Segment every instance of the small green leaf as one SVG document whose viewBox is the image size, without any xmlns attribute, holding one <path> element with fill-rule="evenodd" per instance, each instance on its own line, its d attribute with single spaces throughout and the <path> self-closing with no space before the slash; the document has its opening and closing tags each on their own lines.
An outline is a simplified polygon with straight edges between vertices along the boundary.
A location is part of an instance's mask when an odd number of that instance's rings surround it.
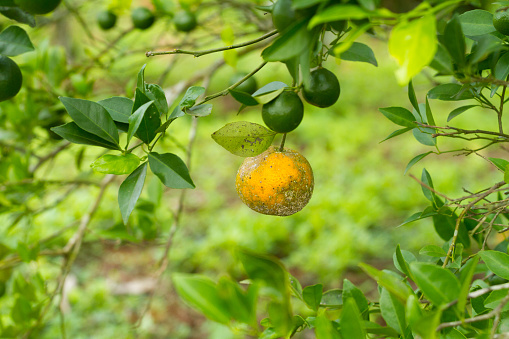
<svg viewBox="0 0 509 339">
<path fill-rule="evenodd" d="M 493 14 L 489 12 L 484 10 L 476 9 L 464 13 L 459 16 L 460 21 L 463 33 L 467 36 L 474 36 L 486 34 L 497 31 L 493 25 Z"/>
<path fill-rule="evenodd" d="M 386 324 L 396 330 L 398 333 L 403 335 L 405 333 L 407 326 L 405 316 L 405 307 L 403 303 L 397 298 L 390 293 L 384 288 L 382 288 L 380 298 L 380 308 L 381 314 Z"/>
<path fill-rule="evenodd" d="M 212 134 L 212 137 L 216 142 L 227 150 L 236 155 L 244 157 L 252 157 L 262 153 L 271 145 L 276 133 L 269 130 L 263 126 L 257 124 L 243 121 L 245 122 L 236 122 L 228 124 Z"/>
<path fill-rule="evenodd" d="M 283 89 L 288 87 L 289 86 L 284 83 L 279 81 L 276 81 L 269 83 L 264 86 L 260 88 L 252 94 L 253 97 L 260 96 L 276 91 L 280 89 Z"/>
<path fill-rule="evenodd" d="M 420 143 L 427 146 L 436 146 L 437 142 L 436 138 L 433 137 L 433 134 L 436 133 L 436 130 L 431 128 L 425 127 L 421 127 L 417 128 L 413 128 L 413 134 L 416 140 Z"/>
<path fill-rule="evenodd" d="M 135 135 L 146 144 L 149 144 L 155 137 L 157 133 L 156 132 L 161 124 L 160 113 L 157 109 L 155 105 L 149 105 L 146 109 L 140 124 Z M 133 114 L 141 107 L 151 101 L 141 90 L 137 88 L 135 95 L 135 100 L 133 106 Z"/>
<path fill-rule="evenodd" d="M 228 308 L 225 304 L 224 300 L 219 296 L 216 285 L 212 280 L 204 276 L 184 274 L 178 273 L 180 274 L 174 274 L 172 278 L 175 288 L 180 296 L 193 307 L 201 311 L 205 316 L 214 321 L 224 324 L 228 324 L 230 320 L 230 314 Z"/>
<path fill-rule="evenodd" d="M 459 107 L 450 112 L 449 116 L 448 114 L 447 122 L 448 122 L 457 116 L 470 109 L 474 107 L 476 107 L 479 105 L 468 105 L 460 107 Z"/>
<path fill-rule="evenodd" d="M 424 158 L 428 155 L 434 152 L 432 151 L 428 151 L 430 152 L 423 153 L 416 156 L 412 159 L 410 161 L 407 165 L 405 169 L 404 174 L 406 174 L 409 169 L 418 162 Z"/>
<path fill-rule="evenodd" d="M 52 131 L 63 138 L 73 143 L 78 144 L 83 144 L 87 145 L 103 147 L 109 149 L 115 150 L 119 150 L 120 146 L 103 139 L 94 134 L 88 132 L 82 129 L 74 122 L 71 122 L 66 124 L 59 126 L 51 128 Z"/>
<path fill-rule="evenodd" d="M 432 180 L 430 175 L 427 170 L 423 168 L 421 179 L 422 182 L 431 188 L 434 189 Z M 421 188 L 425 197 L 430 201 L 433 202 L 435 201 L 434 194 L 429 188 L 421 185 Z"/>
<path fill-rule="evenodd" d="M 200 96 L 205 92 L 205 88 L 203 87 L 196 86 L 192 86 L 187 89 L 187 90 L 184 96 L 180 102 L 179 105 L 181 109 L 189 108 L 195 105 L 196 99 Z"/>
<path fill-rule="evenodd" d="M 317 285 L 312 285 L 305 287 L 302 291 L 302 296 L 304 301 L 311 310 L 317 311 L 320 304 L 323 292 L 323 285 L 321 284 L 315 284 Z"/>
<path fill-rule="evenodd" d="M 253 97 L 257 102 L 258 103 L 263 105 L 273 100 L 281 94 L 285 89 L 286 88 L 280 88 L 279 90 L 273 91 L 269 93 L 259 95 L 255 97 Z"/>
<path fill-rule="evenodd" d="M 333 308 L 338 308 L 342 306 L 343 304 L 342 290 L 338 289 L 333 289 L 327 291 L 323 293 L 320 305 L 324 307 Z"/>
<path fill-rule="evenodd" d="M 344 301 L 348 299 L 353 299 L 355 302 L 358 308 L 362 318 L 365 320 L 369 320 L 369 305 L 367 300 L 362 291 L 353 284 L 347 279 L 344 279 L 343 284 L 343 290 L 342 297 Z"/>
<path fill-rule="evenodd" d="M 419 252 L 419 254 L 434 257 L 446 257 L 447 254 L 446 253 L 441 247 L 434 245 L 425 245 Z"/>
<path fill-rule="evenodd" d="M 147 169 L 147 161 L 141 165 L 135 170 L 124 180 L 120 186 L 118 194 L 118 201 L 122 217 L 124 224 L 127 224 L 129 217 L 132 212 L 141 193 L 144 185 Z"/>
<path fill-rule="evenodd" d="M 148 84 L 146 87 L 146 91 L 145 93 L 150 100 L 154 101 L 158 111 L 162 114 L 167 114 L 168 112 L 168 104 L 164 91 L 159 85 L 155 84 Z"/>
<path fill-rule="evenodd" d="M 405 133 L 411 130 L 413 130 L 413 128 L 409 127 L 401 129 L 400 129 L 393 132 L 391 134 L 381 141 L 379 142 L 381 143 L 388 140 Z"/>
<path fill-rule="evenodd" d="M 106 154 L 102 156 L 93 162 L 90 166 L 95 171 L 100 173 L 109 174 L 121 175 L 130 173 L 134 171 L 138 166 L 140 162 L 140 158 L 135 155 L 131 153 L 128 153 L 124 155 L 114 155 Z"/>
<path fill-rule="evenodd" d="M 212 111 L 213 105 L 211 104 L 200 104 L 202 105 L 194 106 L 186 110 L 186 114 L 191 115 L 197 117 L 202 117 L 210 115 Z"/>
<path fill-rule="evenodd" d="M 299 55 L 304 51 L 307 50 L 312 39 L 312 32 L 308 31 L 307 26 L 308 20 L 305 19 L 291 26 L 270 45 L 262 51 L 262 56 L 265 61 L 282 61 L 290 59 Z"/>
<path fill-rule="evenodd" d="M 127 145 L 129 145 L 129 143 L 134 134 L 137 132 L 143 120 L 147 110 L 153 103 L 153 101 L 150 101 L 142 105 L 130 116 L 128 120 L 129 124 L 127 135 Z"/>
<path fill-rule="evenodd" d="M 458 15 L 455 15 L 447 24 L 444 30 L 443 38 L 442 42 L 449 53 L 453 60 L 460 68 L 464 67 L 466 59 L 465 53 L 466 51 L 466 47 L 465 38 L 463 34 L 461 24 Z"/>
<path fill-rule="evenodd" d="M 450 75 L 454 74 L 454 71 L 451 57 L 448 52 L 442 44 L 438 44 L 436 53 L 433 60 L 430 64 L 430 68 L 431 67 L 438 71 L 440 75 Z"/>
<path fill-rule="evenodd" d="M 94 134 L 107 141 L 118 146 L 119 140 L 118 131 L 113 120 L 104 107 L 97 103 L 90 101 L 65 97 L 59 97 L 60 100 L 64 105 L 69 114 L 80 128 L 90 133 Z"/>
<path fill-rule="evenodd" d="M 256 100 L 249 94 L 245 92 L 239 91 L 232 89 L 228 89 L 229 93 L 231 94 L 233 98 L 244 105 L 249 106 L 255 106 L 259 104 L 257 100 Z"/>
<path fill-rule="evenodd" d="M 465 90 L 461 85 L 453 83 L 446 84 L 442 84 L 435 87 L 428 92 L 427 96 L 431 99 L 436 99 L 446 101 L 454 101 L 465 100 L 474 98 L 474 97 L 469 90 Z"/>
<path fill-rule="evenodd" d="M 310 29 L 320 24 L 341 20 L 345 20 L 350 19 L 357 20 L 367 18 L 373 13 L 366 10 L 361 7 L 353 5 L 335 4 L 329 6 L 324 10 L 314 15 L 309 24 L 308 28 Z"/>
<path fill-rule="evenodd" d="M 461 289 L 458 297 L 458 301 L 457 308 L 460 312 L 464 312 L 467 301 L 468 293 L 469 295 L 472 280 L 473 276 L 474 276 L 479 259 L 479 256 L 475 256 L 468 260 L 465 265 L 461 268 L 460 275 L 460 279 Z"/>
<path fill-rule="evenodd" d="M 321 312 L 314 320 L 315 333 L 316 339 L 340 339 L 341 337 L 333 323 L 329 320 L 324 312 Z M 353 338 L 355 337 L 350 337 Z"/>
<path fill-rule="evenodd" d="M 486 264 L 491 271 L 496 275 L 502 278 L 509 280 L 509 255 L 505 253 L 497 251 L 490 250 L 486 251 L 482 251 L 478 252 L 481 258 Z"/>
<path fill-rule="evenodd" d="M 410 128 L 416 128 L 415 118 L 412 113 L 408 110 L 402 107 L 387 107 L 385 108 L 379 108 L 379 111 L 383 114 L 390 120 L 394 123 L 398 125 Z"/>
<path fill-rule="evenodd" d="M 104 107 L 108 112 L 114 121 L 125 123 L 129 123 L 128 119 L 132 113 L 133 109 L 133 102 L 131 99 L 124 97 L 112 97 L 97 102 Z"/>
<path fill-rule="evenodd" d="M 407 298 L 412 294 L 409 288 L 405 283 L 393 275 L 385 271 L 380 271 L 373 267 L 367 264 L 361 263 L 359 265 L 363 271 L 365 271 L 369 276 L 377 281 L 379 285 L 387 289 L 389 292 L 397 297 L 401 300 L 406 302 Z"/>
<path fill-rule="evenodd" d="M 435 265 L 426 263 L 414 262 L 409 265 L 415 282 L 427 299 L 436 305 L 442 305 L 457 299 L 460 289 L 460 285 L 458 280 L 451 271 Z"/>
<path fill-rule="evenodd" d="M 340 323 L 340 333 L 343 338 L 360 338 L 358 339 L 366 338 L 366 333 L 365 333 L 362 321 L 358 307 L 353 299 L 347 299 L 343 305 L 343 309 L 339 323 Z"/>
<path fill-rule="evenodd" d="M 34 16 L 24 11 L 17 7 L 0 7 L 0 14 L 1 14 L 10 19 L 29 25 L 30 27 L 34 27 L 36 26 L 36 22 Z"/>
<path fill-rule="evenodd" d="M 435 120 L 434 120 L 430 105 L 429 106 L 429 101 L 427 95 L 426 97 L 426 101 L 425 105 L 426 111 L 426 117 L 428 124 L 434 126 L 435 124 Z"/>
<path fill-rule="evenodd" d="M 9 26 L 0 33 L 0 54 L 8 56 L 16 56 L 28 52 L 35 51 L 34 47 L 26 31 L 21 28 L 17 26 Z"/>
<path fill-rule="evenodd" d="M 408 97 L 412 105 L 419 114 L 420 116 L 420 110 L 419 106 L 414 89 L 412 80 L 411 79 L 408 85 Z"/>
<path fill-rule="evenodd" d="M 250 285 L 247 291 L 242 290 L 237 283 L 228 278 L 223 277 L 218 280 L 217 289 L 218 295 L 223 301 L 232 317 L 239 322 L 249 324 L 254 327 L 257 327 L 256 310 L 256 299 L 258 292 L 256 285 Z"/>
<path fill-rule="evenodd" d="M 506 159 L 494 158 L 489 158 L 490 161 L 499 169 L 504 172 L 509 164 L 509 161 L 505 160 Z"/>
<path fill-rule="evenodd" d="M 186 164 L 177 155 L 170 153 L 161 154 L 154 152 L 150 152 L 148 155 L 149 164 L 152 171 L 161 181 L 165 186 L 178 189 L 191 188 L 196 188 L 189 174 Z"/>
<path fill-rule="evenodd" d="M 396 72 L 397 79 L 400 85 L 405 85 L 426 66 L 430 64 L 435 55 L 437 43 L 435 21 L 435 16 L 431 14 L 427 14 L 418 19 L 410 21 L 403 21 L 395 26 L 392 31 L 389 40 L 389 49 L 390 53 L 397 61 L 400 67 Z"/>
<path fill-rule="evenodd" d="M 415 256 L 411 252 L 403 250 L 403 252 L 400 248 L 400 247 L 399 243 L 396 248 L 396 251 L 393 256 L 393 262 L 396 268 L 397 269 L 401 272 L 407 276 L 411 278 L 411 272 L 409 268 L 408 264 L 417 260 Z"/>
<path fill-rule="evenodd" d="M 141 93 L 145 94 L 146 90 L 145 90 L 144 71 L 147 65 L 148 64 L 144 64 L 138 73 L 137 80 L 137 91 L 138 89 Z"/>
<path fill-rule="evenodd" d="M 507 77 L 509 74 L 509 53 L 504 53 L 500 58 L 495 65 L 494 71 L 493 74 L 496 78 L 500 80 L 505 81 Z"/>
<path fill-rule="evenodd" d="M 370 47 L 362 43 L 357 42 L 353 42 L 351 46 L 345 51 L 338 56 L 343 60 L 369 63 L 377 67 L 378 64 L 373 51 Z"/>
</svg>

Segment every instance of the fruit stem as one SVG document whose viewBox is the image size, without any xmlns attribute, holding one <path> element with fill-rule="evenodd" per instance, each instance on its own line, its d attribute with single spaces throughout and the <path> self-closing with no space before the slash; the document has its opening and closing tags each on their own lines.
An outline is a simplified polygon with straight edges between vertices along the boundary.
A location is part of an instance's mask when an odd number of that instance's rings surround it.
<svg viewBox="0 0 509 339">
<path fill-rule="evenodd" d="M 283 152 L 284 148 L 285 141 L 286 139 L 287 133 L 284 133 L 283 136 L 279 150 L 281 152 Z"/>
</svg>

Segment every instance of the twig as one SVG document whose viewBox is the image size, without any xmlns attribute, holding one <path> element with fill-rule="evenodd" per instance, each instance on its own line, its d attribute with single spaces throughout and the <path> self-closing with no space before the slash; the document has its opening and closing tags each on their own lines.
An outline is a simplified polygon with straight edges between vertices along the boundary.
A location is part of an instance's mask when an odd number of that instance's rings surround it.
<svg viewBox="0 0 509 339">
<path fill-rule="evenodd" d="M 192 55 L 195 57 L 199 57 L 205 55 L 213 53 L 245 47 L 250 45 L 255 44 L 268 38 L 278 33 L 278 30 L 273 30 L 256 39 L 252 40 L 242 43 L 234 45 L 228 46 L 212 49 L 200 51 L 192 51 L 177 49 L 172 50 L 174 51 L 170 51 L 154 52 L 150 51 L 146 52 L 146 56 L 149 57 L 159 55 L 184 54 Z"/>
<path fill-rule="evenodd" d="M 48 154 L 40 158 L 38 162 L 30 169 L 30 173 L 34 173 L 39 167 L 47 161 L 53 158 L 66 148 L 71 144 L 71 143 L 67 141 Z"/>
</svg>

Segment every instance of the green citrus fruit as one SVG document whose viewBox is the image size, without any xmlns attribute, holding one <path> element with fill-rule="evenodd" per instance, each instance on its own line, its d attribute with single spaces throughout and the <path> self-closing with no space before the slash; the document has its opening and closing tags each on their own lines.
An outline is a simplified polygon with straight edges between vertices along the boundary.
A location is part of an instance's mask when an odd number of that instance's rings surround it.
<svg viewBox="0 0 509 339">
<path fill-rule="evenodd" d="M 493 24 L 496 30 L 501 33 L 505 35 L 509 35 L 509 11 L 497 11 L 493 16 Z"/>
<path fill-rule="evenodd" d="M 0 102 L 9 99 L 13 97 L 18 93 L 21 88 L 22 82 L 22 74 L 17 64 L 12 60 L 6 56 L 0 55 Z"/>
<path fill-rule="evenodd" d="M 303 98 L 309 103 L 315 106 L 323 108 L 331 106 L 338 100 L 340 93 L 340 85 L 336 76 L 330 71 L 324 68 L 319 68 L 311 72 L 310 77 L 310 82 L 309 87 L 304 86 L 303 91 Z"/>
<path fill-rule="evenodd" d="M 286 133 L 292 131 L 301 123 L 303 116 L 303 111 L 304 111 L 302 102 L 297 93 L 289 90 L 285 90 L 277 97 L 268 103 L 264 104 L 262 107 L 262 117 L 265 124 L 272 130 L 279 133 Z"/>
<path fill-rule="evenodd" d="M 46 14 L 51 12 L 57 8 L 61 1 L 62 0 L 15 0 L 15 3 L 23 10 L 29 13 L 34 14 Z"/>
<path fill-rule="evenodd" d="M 177 31 L 185 32 L 189 32 L 193 30 L 197 25 L 196 17 L 194 13 L 184 10 L 182 10 L 175 13 L 173 20 Z"/>
<path fill-rule="evenodd" d="M 244 92 L 251 94 L 255 92 L 257 89 L 257 84 L 256 79 L 252 76 L 251 76 L 238 86 L 234 89 L 236 90 Z M 247 75 L 247 73 L 235 73 L 230 79 L 230 86 L 234 84 L 239 81 Z"/>
<path fill-rule="evenodd" d="M 131 17 L 133 25 L 136 28 L 144 30 L 148 28 L 153 24 L 155 20 L 155 16 L 154 15 L 148 8 L 144 7 L 138 7 L 134 9 L 133 9 L 131 13 Z"/>
<path fill-rule="evenodd" d="M 296 11 L 292 7 L 292 0 L 278 0 L 274 5 L 272 13 L 272 20 L 275 28 L 280 32 L 284 31 L 286 28 L 297 21 L 297 15 Z"/>
<path fill-rule="evenodd" d="M 108 10 L 104 10 L 100 12 L 99 11 L 97 18 L 98 24 L 102 30 L 108 30 L 114 27 L 116 23 L 117 19 L 117 15 L 112 12 Z"/>
</svg>

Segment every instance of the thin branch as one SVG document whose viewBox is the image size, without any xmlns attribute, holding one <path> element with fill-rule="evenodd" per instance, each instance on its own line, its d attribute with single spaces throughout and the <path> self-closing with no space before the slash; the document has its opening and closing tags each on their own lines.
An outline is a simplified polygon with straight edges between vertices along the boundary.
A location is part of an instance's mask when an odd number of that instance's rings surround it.
<svg viewBox="0 0 509 339">
<path fill-rule="evenodd" d="M 278 33 L 278 30 L 273 30 L 256 39 L 234 45 L 228 46 L 212 49 L 200 51 L 192 51 L 177 49 L 172 50 L 174 51 L 170 51 L 154 52 L 150 51 L 146 52 L 146 56 L 149 57 L 159 55 L 184 54 L 192 55 L 195 57 L 199 57 L 205 55 L 218 52 L 240 48 L 255 44 L 268 38 Z"/>
<path fill-rule="evenodd" d="M 34 173 L 39 167 L 47 161 L 54 158 L 57 155 L 62 151 L 66 149 L 71 143 L 67 141 L 48 154 L 40 158 L 39 159 L 37 163 L 30 169 L 30 173 Z"/>
</svg>

